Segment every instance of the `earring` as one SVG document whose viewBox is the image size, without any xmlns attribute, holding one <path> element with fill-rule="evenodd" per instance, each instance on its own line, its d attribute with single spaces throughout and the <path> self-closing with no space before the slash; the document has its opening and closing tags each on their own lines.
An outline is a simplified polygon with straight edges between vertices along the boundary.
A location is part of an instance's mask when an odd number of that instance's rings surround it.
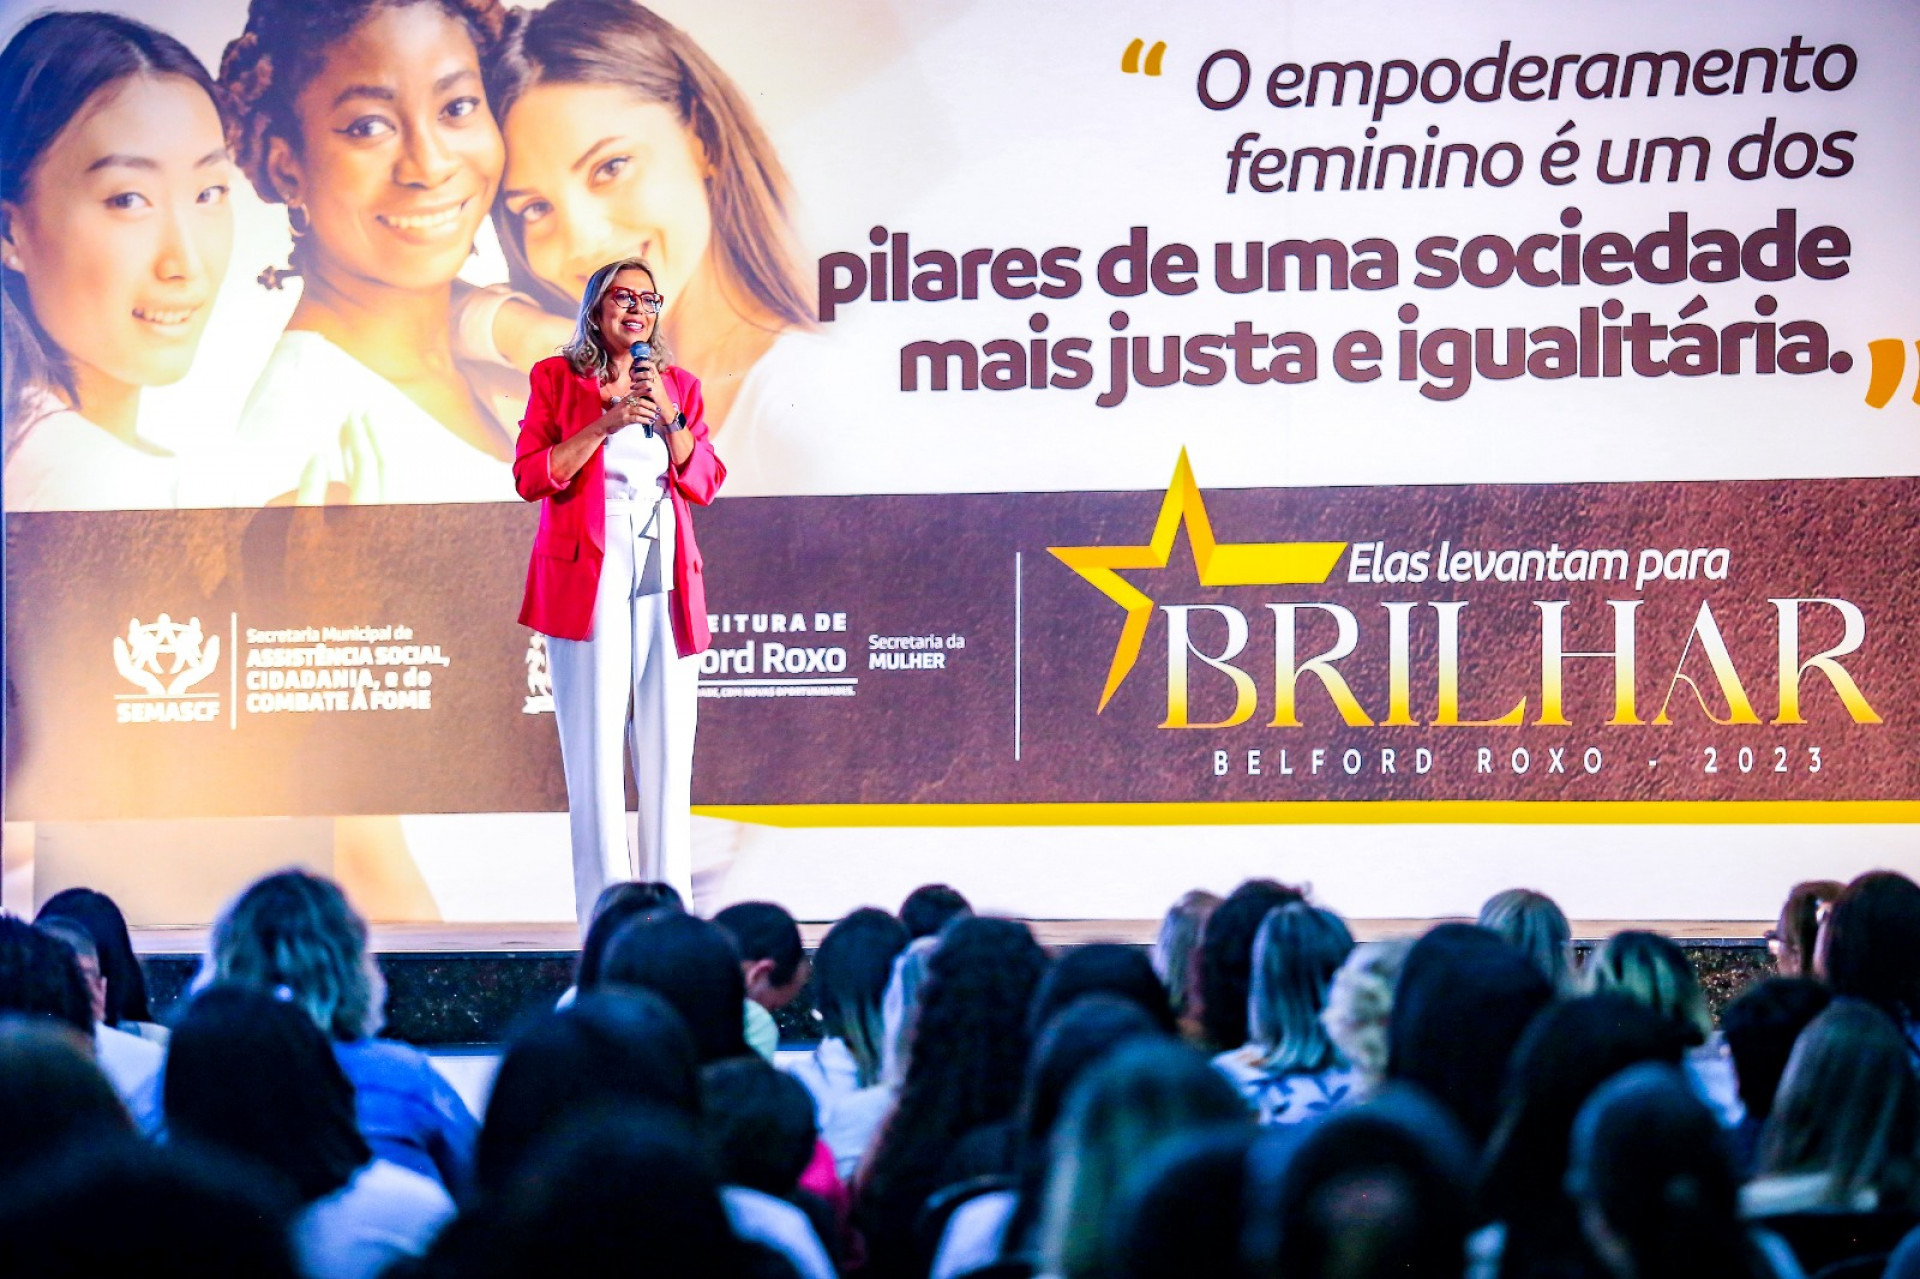
<svg viewBox="0 0 1920 1279">
<path fill-rule="evenodd" d="M 288 207 L 288 219 L 291 232 L 295 238 L 305 237 L 311 230 L 311 219 L 310 215 L 303 205 L 290 203 Z"/>
</svg>

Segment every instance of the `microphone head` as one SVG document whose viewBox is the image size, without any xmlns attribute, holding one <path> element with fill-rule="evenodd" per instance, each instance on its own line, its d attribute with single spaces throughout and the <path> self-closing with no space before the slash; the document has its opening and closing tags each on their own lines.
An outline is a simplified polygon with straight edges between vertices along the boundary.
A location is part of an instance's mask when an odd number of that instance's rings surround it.
<svg viewBox="0 0 1920 1279">
<path fill-rule="evenodd" d="M 636 363 L 648 360 L 652 357 L 652 346 L 644 340 L 633 344 L 630 353 L 631 360 Z"/>
</svg>

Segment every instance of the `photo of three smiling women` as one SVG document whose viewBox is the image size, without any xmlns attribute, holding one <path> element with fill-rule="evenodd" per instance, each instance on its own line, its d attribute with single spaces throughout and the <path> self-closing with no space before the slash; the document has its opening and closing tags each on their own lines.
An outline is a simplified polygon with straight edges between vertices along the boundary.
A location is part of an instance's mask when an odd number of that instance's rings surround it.
<svg viewBox="0 0 1920 1279">
<path fill-rule="evenodd" d="M 532 12 L 481 0 L 250 0 L 245 31 L 227 45 L 216 80 L 180 41 L 133 19 L 98 13 L 50 13 L 25 24 L 0 53 L 0 105 L 10 125 L 0 145 L 0 278 L 4 295 L 5 504 L 7 511 L 515 500 L 510 467 L 530 367 L 568 340 L 584 281 L 610 259 L 646 258 L 666 299 L 659 328 L 676 364 L 699 369 L 716 443 L 727 455 L 735 494 L 770 490 L 754 474 L 755 437 L 775 432 L 788 400 L 768 387 L 782 363 L 805 357 L 813 306 L 791 248 L 789 185 L 772 147 L 734 83 L 680 30 L 631 0 L 560 0 Z M 195 453 L 173 452 L 141 432 L 141 393 L 187 375 L 234 252 L 236 170 L 267 205 L 282 204 L 293 244 L 289 265 L 260 274 L 270 290 L 297 278 L 298 300 L 231 433 Z M 479 287 L 459 278 L 489 217 L 508 265 L 506 281 Z"/>
</svg>

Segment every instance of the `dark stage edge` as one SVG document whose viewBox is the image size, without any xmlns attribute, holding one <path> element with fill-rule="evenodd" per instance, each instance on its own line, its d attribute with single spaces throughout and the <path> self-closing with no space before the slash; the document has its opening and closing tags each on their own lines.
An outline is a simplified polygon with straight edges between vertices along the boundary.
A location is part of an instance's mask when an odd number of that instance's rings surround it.
<svg viewBox="0 0 1920 1279">
<path fill-rule="evenodd" d="M 387 1022 L 382 1035 L 426 1048 L 499 1044 L 519 1019 L 549 1007 L 571 984 L 576 954 L 570 950 L 517 950 L 378 953 L 376 959 L 387 983 Z M 1746 938 L 1685 938 L 1679 942 L 1696 968 L 1715 1018 L 1748 985 L 1774 973 L 1773 963 L 1763 941 Z M 197 955 L 148 953 L 141 957 L 154 1014 L 167 1022 L 199 967 Z M 783 1047 L 805 1048 L 820 1038 L 809 990 L 778 1014 Z M 1594 943 L 1582 941 L 1575 944 L 1583 959 Z"/>
</svg>

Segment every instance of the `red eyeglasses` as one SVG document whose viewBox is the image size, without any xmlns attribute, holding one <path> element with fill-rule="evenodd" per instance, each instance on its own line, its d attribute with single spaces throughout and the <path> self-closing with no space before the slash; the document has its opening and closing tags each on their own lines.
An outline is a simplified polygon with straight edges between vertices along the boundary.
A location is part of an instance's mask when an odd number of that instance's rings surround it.
<svg viewBox="0 0 1920 1279">
<path fill-rule="evenodd" d="M 666 300 L 663 294 L 655 292 L 638 292 L 625 287 L 616 287 L 608 291 L 607 296 L 625 311 L 633 311 L 643 307 L 651 313 L 658 314 L 662 309 Z"/>
</svg>

